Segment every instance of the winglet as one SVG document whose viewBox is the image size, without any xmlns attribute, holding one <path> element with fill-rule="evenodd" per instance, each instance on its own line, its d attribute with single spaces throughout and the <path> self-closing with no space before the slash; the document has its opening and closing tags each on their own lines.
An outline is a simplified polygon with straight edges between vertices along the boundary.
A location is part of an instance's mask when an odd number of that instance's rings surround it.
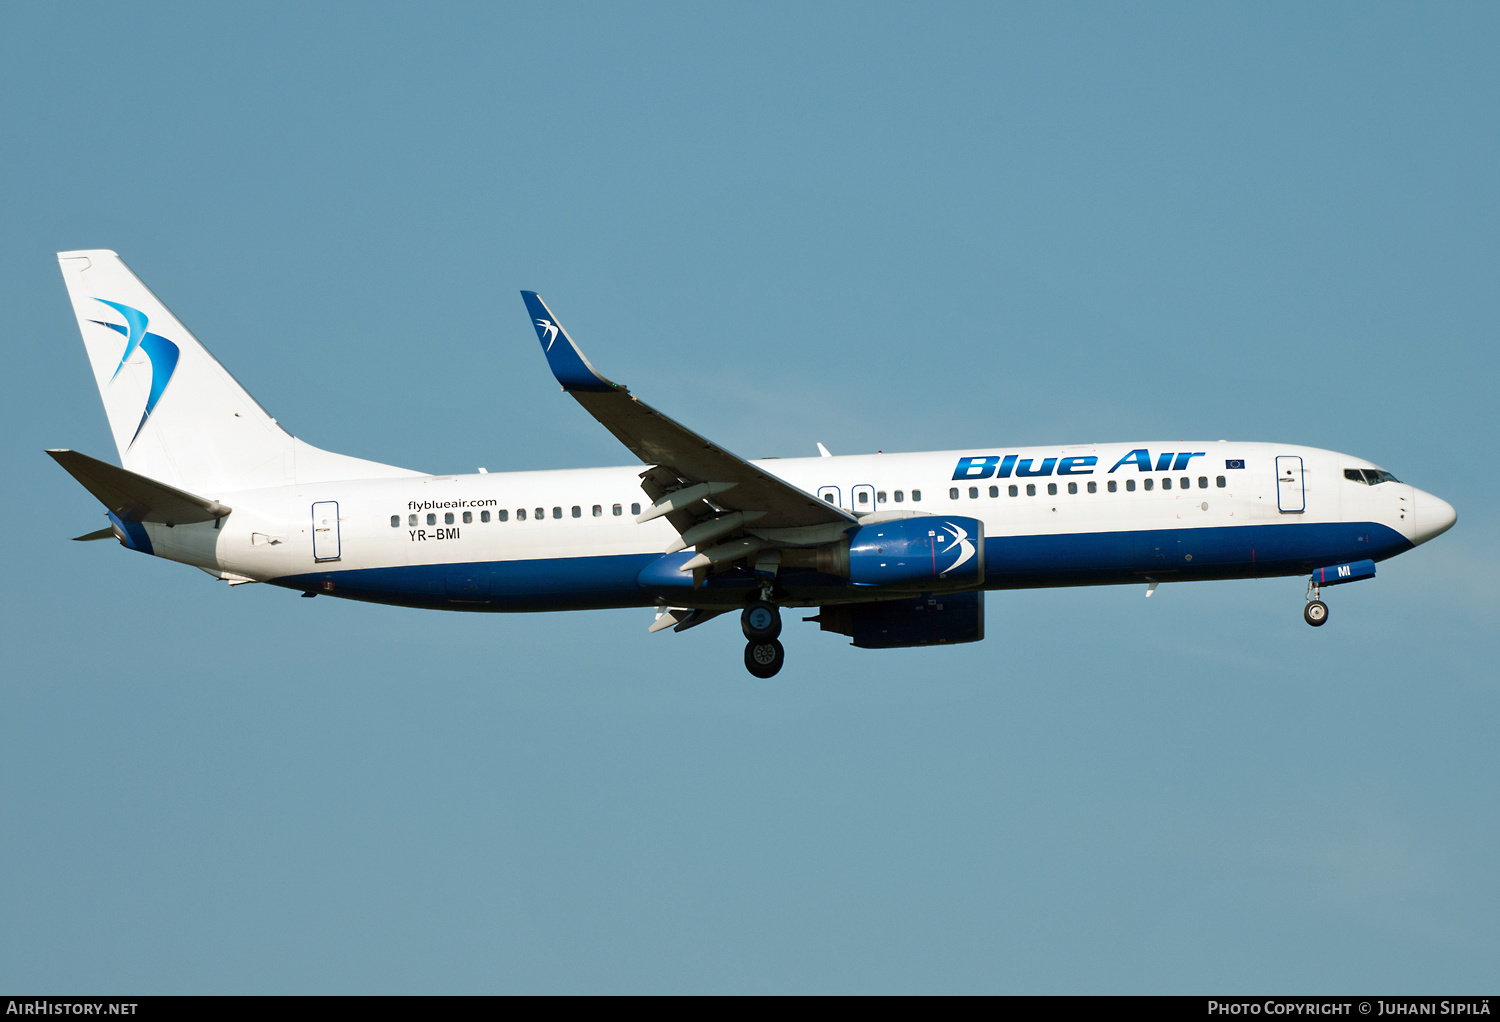
<svg viewBox="0 0 1500 1022">
<path fill-rule="evenodd" d="M 619 387 L 598 373 L 579 349 L 537 293 L 523 290 L 521 293 L 554 376 L 566 391 L 612 391 Z"/>
</svg>

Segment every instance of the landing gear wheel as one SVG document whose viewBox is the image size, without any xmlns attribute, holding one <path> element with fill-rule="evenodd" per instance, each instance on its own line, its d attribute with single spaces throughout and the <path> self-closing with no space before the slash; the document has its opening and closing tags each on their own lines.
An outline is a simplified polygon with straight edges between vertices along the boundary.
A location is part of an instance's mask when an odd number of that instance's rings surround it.
<svg viewBox="0 0 1500 1022">
<path fill-rule="evenodd" d="M 1320 600 L 1311 600 L 1306 605 L 1304 611 L 1304 618 L 1309 625 L 1316 627 L 1325 624 L 1328 619 L 1329 612 L 1326 604 Z"/>
<path fill-rule="evenodd" d="M 747 640 L 754 642 L 762 642 L 776 639 L 781 632 L 782 624 L 779 610 L 775 605 L 763 600 L 757 600 L 750 603 L 742 613 L 742 629 Z"/>
<path fill-rule="evenodd" d="M 785 656 L 783 645 L 776 639 L 759 641 L 753 640 L 747 643 L 744 655 L 745 666 L 753 676 L 764 679 L 772 677 L 778 673 L 784 664 Z"/>
</svg>

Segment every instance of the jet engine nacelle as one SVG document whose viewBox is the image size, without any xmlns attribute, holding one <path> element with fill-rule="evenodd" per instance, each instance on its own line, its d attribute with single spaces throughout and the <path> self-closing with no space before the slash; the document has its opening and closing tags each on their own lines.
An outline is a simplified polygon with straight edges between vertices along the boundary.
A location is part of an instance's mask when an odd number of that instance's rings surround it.
<svg viewBox="0 0 1500 1022">
<path fill-rule="evenodd" d="M 850 531 L 846 544 L 820 550 L 820 568 L 847 578 L 854 585 L 900 590 L 937 591 L 970 588 L 984 583 L 984 557 L 983 524 L 976 519 L 967 517 L 925 515 L 860 526 Z"/>
<path fill-rule="evenodd" d="M 984 591 L 943 594 L 927 594 L 913 598 L 870 603 L 822 606 L 816 619 L 821 629 L 851 636 L 853 646 L 880 649 L 977 642 L 984 638 Z"/>
</svg>

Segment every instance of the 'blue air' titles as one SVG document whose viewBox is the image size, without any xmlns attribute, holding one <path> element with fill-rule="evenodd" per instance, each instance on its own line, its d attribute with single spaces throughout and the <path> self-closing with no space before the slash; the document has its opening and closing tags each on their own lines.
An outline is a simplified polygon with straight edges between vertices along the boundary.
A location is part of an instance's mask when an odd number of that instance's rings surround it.
<svg viewBox="0 0 1500 1022">
<path fill-rule="evenodd" d="M 952 478 L 956 480 L 979 480 L 991 478 L 1031 477 L 1057 476 L 1093 474 L 1098 461 L 1096 456 L 1073 456 L 1057 458 L 1021 458 L 1013 453 L 1003 456 L 993 455 L 960 457 Z M 1107 474 L 1132 463 L 1142 472 L 1182 471 L 1186 469 L 1192 458 L 1205 456 L 1206 452 L 1164 452 L 1159 455 L 1154 466 L 1148 449 L 1134 449 L 1125 455 L 1110 468 Z"/>
</svg>

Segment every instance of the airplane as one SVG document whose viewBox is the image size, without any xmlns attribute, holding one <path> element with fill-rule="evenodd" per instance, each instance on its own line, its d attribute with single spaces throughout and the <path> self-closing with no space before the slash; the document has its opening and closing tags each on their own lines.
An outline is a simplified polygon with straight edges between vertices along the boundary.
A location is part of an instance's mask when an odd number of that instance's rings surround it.
<svg viewBox="0 0 1500 1022">
<path fill-rule="evenodd" d="M 537 293 L 520 293 L 555 381 L 639 460 L 626 467 L 435 475 L 320 450 L 284 431 L 111 250 L 59 252 L 58 259 L 119 454 L 120 466 L 63 448 L 46 452 L 106 506 L 109 525 L 78 540 L 116 539 L 128 549 L 195 566 L 231 585 L 266 583 L 298 592 L 407 607 L 486 613 L 654 607 L 649 632 L 690 629 L 726 613 L 740 612 L 746 670 L 761 679 L 783 668 L 782 610 L 816 609 L 803 619 L 869 650 L 982 641 L 986 590 L 1144 583 L 1149 598 L 1161 583 L 1309 575 L 1303 617 L 1313 627 L 1329 620 L 1322 589 L 1374 577 L 1377 563 L 1433 539 L 1455 525 L 1454 507 L 1358 457 L 1303 446 L 1257 442 L 1133 442 L 832 456 L 820 442 L 818 457 L 745 460 L 662 414 L 597 371 Z"/>
</svg>

